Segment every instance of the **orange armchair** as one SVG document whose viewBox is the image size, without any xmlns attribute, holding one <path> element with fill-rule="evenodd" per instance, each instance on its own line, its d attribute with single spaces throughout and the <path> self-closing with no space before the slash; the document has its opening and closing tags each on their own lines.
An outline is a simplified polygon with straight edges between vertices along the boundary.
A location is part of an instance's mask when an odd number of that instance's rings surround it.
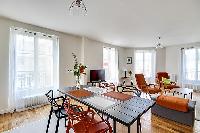
<svg viewBox="0 0 200 133">
<path fill-rule="evenodd" d="M 160 87 L 164 87 L 164 89 L 169 89 L 170 90 L 176 88 L 181 88 L 175 84 L 177 83 L 175 82 L 170 82 L 172 83 L 168 85 L 164 85 L 162 79 L 163 78 L 170 79 L 170 77 L 168 73 L 166 72 L 158 72 L 156 76 L 156 81 L 158 85 L 159 83 Z"/>
<path fill-rule="evenodd" d="M 149 84 L 149 86 L 146 82 L 143 74 L 135 74 L 135 76 L 138 88 L 142 90 L 141 91 L 149 94 L 153 94 L 158 93 L 162 91 L 159 87 L 160 86 L 153 85 L 155 84 Z"/>
</svg>

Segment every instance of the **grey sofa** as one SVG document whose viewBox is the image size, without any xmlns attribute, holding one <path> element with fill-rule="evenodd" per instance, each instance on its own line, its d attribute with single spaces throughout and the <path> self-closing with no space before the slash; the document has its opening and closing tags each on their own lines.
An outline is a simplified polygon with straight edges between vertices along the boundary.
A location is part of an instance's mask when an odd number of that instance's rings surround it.
<svg viewBox="0 0 200 133">
<path fill-rule="evenodd" d="M 156 104 L 156 105 L 151 108 L 152 115 L 153 114 L 164 118 L 168 118 L 167 119 L 175 121 L 189 126 L 193 126 L 194 125 L 195 115 L 195 109 L 196 101 L 189 101 L 188 105 L 189 109 L 189 111 L 185 113 L 186 112 L 182 112 L 166 108 Z M 157 97 L 151 97 L 152 100 L 156 100 Z"/>
</svg>

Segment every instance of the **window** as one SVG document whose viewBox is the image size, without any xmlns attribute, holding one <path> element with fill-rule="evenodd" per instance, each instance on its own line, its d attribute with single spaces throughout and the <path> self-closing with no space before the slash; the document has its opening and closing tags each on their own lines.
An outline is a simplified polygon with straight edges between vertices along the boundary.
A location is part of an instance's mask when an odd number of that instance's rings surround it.
<svg viewBox="0 0 200 133">
<path fill-rule="evenodd" d="M 114 48 L 104 47 L 103 50 L 103 67 L 105 70 L 105 80 L 109 82 L 118 83 L 118 53 L 116 49 Z"/>
<path fill-rule="evenodd" d="M 154 82 L 155 76 L 155 50 L 135 50 L 135 54 L 134 58 L 135 58 L 134 60 L 135 64 L 134 62 L 135 67 L 135 71 L 136 75 L 138 73 L 143 73 L 148 80 L 151 80 L 148 82 Z"/>
<path fill-rule="evenodd" d="M 182 78 L 183 78 L 182 80 L 186 83 L 198 83 L 199 85 L 200 81 L 200 48 L 191 48 L 189 49 L 183 49 L 182 54 L 182 75 L 183 73 Z"/>
<path fill-rule="evenodd" d="M 50 36 L 39 33 L 35 33 L 22 29 L 11 28 L 10 55 L 10 83 L 12 84 L 10 88 L 12 93 L 13 94 L 9 94 L 14 98 L 14 102 L 17 103 L 14 108 L 18 108 L 19 103 L 26 103 L 22 100 L 26 99 L 44 95 L 48 90 L 53 89 L 53 90 L 58 89 L 58 81 L 59 83 L 58 76 L 58 38 L 54 36 Z M 21 108 L 26 105 L 20 105 L 20 109 Z"/>
</svg>

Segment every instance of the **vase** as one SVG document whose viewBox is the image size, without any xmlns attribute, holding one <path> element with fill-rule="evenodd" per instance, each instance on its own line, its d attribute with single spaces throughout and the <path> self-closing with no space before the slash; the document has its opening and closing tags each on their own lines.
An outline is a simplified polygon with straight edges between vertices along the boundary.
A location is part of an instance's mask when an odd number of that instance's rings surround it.
<svg viewBox="0 0 200 133">
<path fill-rule="evenodd" d="M 79 89 L 80 89 L 80 76 L 76 76 L 76 88 Z"/>
</svg>

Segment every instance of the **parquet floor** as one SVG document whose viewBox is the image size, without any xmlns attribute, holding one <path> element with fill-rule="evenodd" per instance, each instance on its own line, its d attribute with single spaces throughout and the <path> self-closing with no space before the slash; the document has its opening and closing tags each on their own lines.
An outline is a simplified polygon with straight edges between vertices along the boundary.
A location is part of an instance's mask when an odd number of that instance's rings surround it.
<svg viewBox="0 0 200 133">
<path fill-rule="evenodd" d="M 190 127 L 162 118 L 159 117 L 151 114 L 151 111 L 148 111 L 147 113 L 143 115 L 141 119 L 142 127 L 142 133 L 192 133 L 192 132 L 196 133 L 200 133 L 200 121 L 195 121 L 194 127 Z M 24 124 L 34 121 L 37 121 L 43 118 L 48 116 L 50 108 L 49 104 L 45 106 L 34 109 L 21 112 L 10 113 L 2 115 L 0 115 L 0 132 L 6 131 L 23 125 Z M 127 132 L 127 128 L 124 126 L 118 123 L 117 124 L 117 132 L 119 133 L 123 133 Z M 193 98 L 196 99 L 200 100 L 200 94 L 194 93 Z M 135 128 L 136 124 L 131 127 L 131 131 L 135 131 L 136 127 Z"/>
</svg>

